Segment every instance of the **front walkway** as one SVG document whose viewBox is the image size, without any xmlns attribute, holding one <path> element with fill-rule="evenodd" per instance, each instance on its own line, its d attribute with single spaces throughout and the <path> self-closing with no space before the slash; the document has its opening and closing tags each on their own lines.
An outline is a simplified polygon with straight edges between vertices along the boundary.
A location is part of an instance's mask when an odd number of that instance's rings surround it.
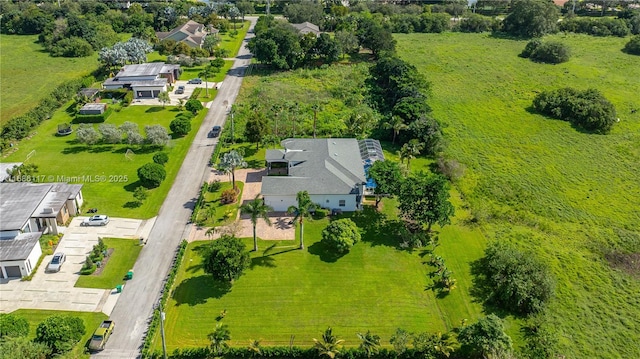
<svg viewBox="0 0 640 359">
<path fill-rule="evenodd" d="M 295 227 L 290 223 L 294 217 L 284 212 L 270 212 L 269 216 L 273 226 L 268 226 L 263 220 L 259 220 L 256 229 L 258 238 L 265 240 L 295 240 Z M 243 204 L 252 200 L 260 193 L 262 176 L 266 175 L 266 169 L 238 169 L 235 174 L 236 181 L 240 181 L 244 183 L 244 187 L 241 199 Z M 230 225 L 218 228 L 212 238 L 219 238 L 221 234 L 231 233 L 240 238 L 253 236 L 252 224 L 248 216 L 238 214 L 239 220 Z M 189 242 L 196 240 L 210 239 L 205 234 L 209 228 L 193 226 L 188 239 Z M 219 172 L 212 168 L 209 177 L 209 182 L 217 180 L 221 182 L 230 182 L 230 176 Z"/>
</svg>

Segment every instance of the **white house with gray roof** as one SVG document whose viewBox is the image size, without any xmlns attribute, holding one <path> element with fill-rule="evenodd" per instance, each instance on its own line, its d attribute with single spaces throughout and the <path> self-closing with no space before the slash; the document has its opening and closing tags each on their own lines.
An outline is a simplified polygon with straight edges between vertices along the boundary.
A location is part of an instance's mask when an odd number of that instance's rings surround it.
<svg viewBox="0 0 640 359">
<path fill-rule="evenodd" d="M 83 201 L 82 184 L 52 183 L 9 182 L 0 184 L 0 279 L 26 276 L 30 275 L 42 253 L 39 240 L 43 233 L 58 234 L 59 230 L 58 226 L 64 224 L 71 216 L 79 214 Z"/>
<path fill-rule="evenodd" d="M 261 192 L 267 205 L 273 207 L 275 211 L 285 211 L 291 206 L 297 205 L 296 194 L 301 191 L 308 191 L 313 202 L 323 208 L 338 208 L 344 211 L 354 211 L 361 208 L 363 194 L 366 181 L 364 166 L 365 159 L 362 157 L 358 140 L 343 138 L 332 138 L 328 139 L 288 139 L 281 142 L 283 149 L 271 150 L 266 150 L 266 159 L 269 176 L 263 176 Z"/>
</svg>

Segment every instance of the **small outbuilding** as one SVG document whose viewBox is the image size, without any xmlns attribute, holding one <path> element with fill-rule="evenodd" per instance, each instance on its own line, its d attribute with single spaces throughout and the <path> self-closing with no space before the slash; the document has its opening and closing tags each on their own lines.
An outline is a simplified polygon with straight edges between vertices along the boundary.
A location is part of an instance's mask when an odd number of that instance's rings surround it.
<svg viewBox="0 0 640 359">
<path fill-rule="evenodd" d="M 103 103 L 88 103 L 84 105 L 81 108 L 78 113 L 81 115 L 99 115 L 103 114 L 106 110 L 107 106 L 107 104 Z"/>
</svg>

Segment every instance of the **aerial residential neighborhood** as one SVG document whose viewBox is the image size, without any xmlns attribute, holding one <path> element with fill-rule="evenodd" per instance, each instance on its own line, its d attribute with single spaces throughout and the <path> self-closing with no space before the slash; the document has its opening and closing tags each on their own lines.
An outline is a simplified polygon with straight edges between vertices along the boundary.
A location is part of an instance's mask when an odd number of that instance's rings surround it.
<svg viewBox="0 0 640 359">
<path fill-rule="evenodd" d="M 0 6 L 0 358 L 381 358 L 638 358 L 640 354 L 640 184 L 640 2 L 636 0 L 385 1 L 206 1 L 8 0 Z"/>
</svg>

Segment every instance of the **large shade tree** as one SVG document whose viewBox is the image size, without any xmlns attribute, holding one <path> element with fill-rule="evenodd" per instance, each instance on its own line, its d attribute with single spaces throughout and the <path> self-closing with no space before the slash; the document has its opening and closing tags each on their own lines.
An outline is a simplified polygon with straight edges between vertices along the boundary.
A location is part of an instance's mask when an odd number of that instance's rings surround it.
<svg viewBox="0 0 640 359">
<path fill-rule="evenodd" d="M 242 214 L 249 214 L 253 229 L 254 251 L 258 251 L 257 237 L 256 232 L 256 227 L 259 219 L 262 219 L 267 225 L 271 226 L 271 222 L 268 215 L 268 211 L 273 211 L 273 208 L 265 204 L 263 199 L 261 198 L 259 193 L 253 200 L 247 203 L 243 204 L 240 208 Z"/>
<path fill-rule="evenodd" d="M 422 225 L 427 225 L 427 231 L 431 231 L 432 224 L 437 224 L 443 226 L 450 223 L 450 217 L 454 215 L 454 207 L 449 201 L 449 186 L 447 181 L 442 175 L 429 175 L 421 171 L 415 175 L 405 179 L 400 188 L 399 203 L 399 208 L 404 217 L 414 221 Z"/>
<path fill-rule="evenodd" d="M 512 5 L 512 11 L 503 21 L 503 25 L 504 31 L 513 35 L 527 37 L 540 37 L 557 31 L 557 25 L 560 13 L 559 9 L 553 2 L 544 0 L 517 0 Z"/>
<path fill-rule="evenodd" d="M 232 236 L 224 235 L 217 240 L 212 241 L 205 251 L 203 266 L 205 272 L 212 275 L 216 280 L 233 283 L 234 280 L 239 278 L 243 272 L 250 264 L 250 257 L 243 242 Z"/>
<path fill-rule="evenodd" d="M 369 177 L 375 181 L 376 187 L 374 188 L 375 200 L 375 205 L 377 209 L 383 196 L 392 196 L 399 193 L 401 183 L 403 178 L 401 169 L 397 162 L 390 161 L 375 161 L 369 169 L 368 172 Z"/>
<path fill-rule="evenodd" d="M 293 220 L 294 222 L 297 220 L 299 225 L 300 245 L 300 249 L 304 249 L 304 242 L 303 237 L 304 233 L 303 229 L 304 221 L 304 217 L 308 217 L 313 210 L 315 210 L 316 206 L 312 201 L 307 191 L 301 191 L 296 194 L 297 206 L 290 206 L 287 211 L 288 213 L 296 215 Z"/>
</svg>

